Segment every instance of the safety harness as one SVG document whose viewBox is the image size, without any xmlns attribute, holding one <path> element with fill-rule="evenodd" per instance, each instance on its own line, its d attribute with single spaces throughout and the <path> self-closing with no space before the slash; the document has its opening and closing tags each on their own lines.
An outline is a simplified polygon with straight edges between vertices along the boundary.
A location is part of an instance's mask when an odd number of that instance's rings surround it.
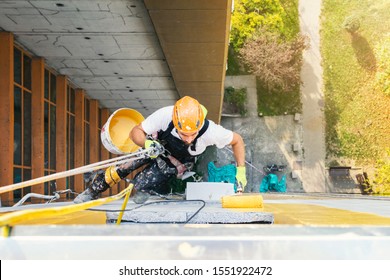
<svg viewBox="0 0 390 280">
<path fill-rule="evenodd" d="M 168 163 L 176 167 L 177 171 L 177 176 L 181 177 L 186 170 L 191 169 L 195 161 L 195 157 L 189 153 L 188 148 L 195 152 L 197 140 L 205 133 L 209 126 L 209 122 L 206 118 L 203 126 L 194 140 L 190 145 L 185 144 L 181 139 L 179 139 L 171 134 L 172 130 L 174 129 L 174 125 L 172 120 L 165 131 L 158 131 L 157 138 L 161 144 L 165 147 L 166 151 L 168 151 L 167 159 L 169 159 Z"/>
</svg>

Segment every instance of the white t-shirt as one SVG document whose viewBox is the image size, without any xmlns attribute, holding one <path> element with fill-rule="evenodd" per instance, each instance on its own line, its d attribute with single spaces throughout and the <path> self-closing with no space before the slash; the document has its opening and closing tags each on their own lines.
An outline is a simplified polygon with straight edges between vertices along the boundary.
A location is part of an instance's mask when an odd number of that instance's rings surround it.
<svg viewBox="0 0 390 280">
<path fill-rule="evenodd" d="M 203 135 L 198 138 L 196 144 L 195 151 L 188 149 L 189 153 L 194 156 L 199 155 L 205 151 L 206 147 L 210 146 L 215 145 L 219 148 L 222 148 L 230 144 L 233 139 L 233 132 L 221 126 L 214 123 L 213 121 L 209 120 L 209 126 Z M 149 135 L 151 135 L 159 131 L 166 131 L 172 119 L 173 110 L 174 106 L 167 106 L 169 107 L 164 107 L 156 111 L 144 120 L 141 124 L 144 131 Z M 172 129 L 171 133 L 175 138 L 181 139 L 177 133 L 176 129 Z"/>
</svg>

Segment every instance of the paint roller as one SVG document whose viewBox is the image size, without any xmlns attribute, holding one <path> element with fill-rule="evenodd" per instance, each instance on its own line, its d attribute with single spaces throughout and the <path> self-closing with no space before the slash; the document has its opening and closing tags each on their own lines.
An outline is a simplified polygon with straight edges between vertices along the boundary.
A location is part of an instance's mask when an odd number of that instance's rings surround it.
<svg viewBox="0 0 390 280">
<path fill-rule="evenodd" d="M 262 195 L 256 194 L 243 194 L 239 195 L 233 195 L 225 196 L 221 197 L 221 201 L 223 209 L 224 208 L 258 208 L 262 209 L 264 208 Z"/>
</svg>

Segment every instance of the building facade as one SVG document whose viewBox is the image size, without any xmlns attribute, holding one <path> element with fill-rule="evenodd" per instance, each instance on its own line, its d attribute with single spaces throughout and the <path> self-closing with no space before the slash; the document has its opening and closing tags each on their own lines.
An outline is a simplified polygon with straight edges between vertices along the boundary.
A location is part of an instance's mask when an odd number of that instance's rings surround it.
<svg viewBox="0 0 390 280">
<path fill-rule="evenodd" d="M 73 85 L 66 76 L 58 74 L 47 66 L 43 58 L 34 56 L 15 42 L 13 34 L 8 32 L 0 32 L 0 102 L 1 106 L 0 121 L 1 134 L 0 147 L 0 186 L 5 186 L 86 165 L 113 157 L 102 145 L 100 139 L 100 130 L 109 117 L 110 113 L 108 109 L 101 108 L 99 101 L 89 98 L 83 89 L 77 88 Z M 76 193 L 82 192 L 85 188 L 85 184 L 82 174 L 28 187 L 1 194 L 1 202 L 3 206 L 13 205 L 29 192 L 51 195 L 56 191 L 70 189 Z M 104 194 L 109 195 L 118 193 L 124 186 L 123 182 Z M 64 199 L 72 199 L 75 194 L 68 194 Z"/>
</svg>

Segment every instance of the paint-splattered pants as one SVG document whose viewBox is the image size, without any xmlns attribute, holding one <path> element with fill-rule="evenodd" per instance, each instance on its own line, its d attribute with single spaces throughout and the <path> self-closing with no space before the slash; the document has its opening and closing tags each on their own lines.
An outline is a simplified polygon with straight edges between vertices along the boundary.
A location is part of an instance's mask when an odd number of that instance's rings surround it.
<svg viewBox="0 0 390 280">
<path fill-rule="evenodd" d="M 128 163 L 123 164 L 119 166 L 117 170 L 118 174 L 122 179 L 128 176 L 132 172 L 140 167 L 145 166 L 145 168 L 136 175 L 132 181 L 134 187 L 137 191 L 142 190 L 147 192 L 152 190 L 161 193 L 168 191 L 166 184 L 170 178 L 176 176 L 176 168 L 169 166 L 162 158 L 156 157 L 158 158 L 152 159 L 148 158 L 135 160 Z"/>
</svg>

